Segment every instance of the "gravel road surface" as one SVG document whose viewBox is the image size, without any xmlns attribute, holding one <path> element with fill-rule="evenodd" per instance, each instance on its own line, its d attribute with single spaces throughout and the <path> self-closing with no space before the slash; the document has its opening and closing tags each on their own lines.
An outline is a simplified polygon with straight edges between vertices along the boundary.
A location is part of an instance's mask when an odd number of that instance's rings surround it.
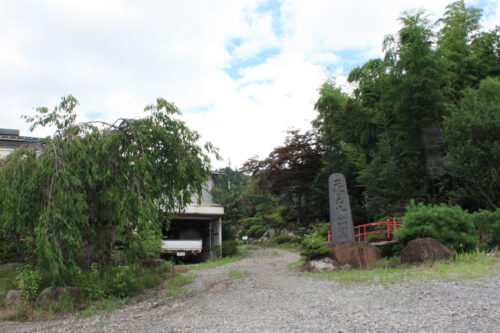
<svg viewBox="0 0 500 333">
<path fill-rule="evenodd" d="M 189 292 L 183 296 L 140 303 L 114 312 L 85 319 L 72 318 L 60 321 L 28 323 L 0 323 L 0 331 L 5 332 L 500 332 L 500 275 L 474 281 L 405 283 L 375 286 L 371 285 L 344 286 L 332 281 L 310 279 L 299 273 L 288 271 L 287 265 L 300 259 L 297 254 L 274 249 L 252 250 L 252 257 L 220 267 L 189 273 L 197 276 L 195 282 L 189 286 Z M 236 271 L 241 272 L 241 276 L 234 276 Z"/>
</svg>

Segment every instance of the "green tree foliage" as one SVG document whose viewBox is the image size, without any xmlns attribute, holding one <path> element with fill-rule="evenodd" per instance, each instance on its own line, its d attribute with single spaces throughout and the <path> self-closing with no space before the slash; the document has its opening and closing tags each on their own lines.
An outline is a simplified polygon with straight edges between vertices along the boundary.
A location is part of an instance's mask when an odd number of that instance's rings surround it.
<svg viewBox="0 0 500 333">
<path fill-rule="evenodd" d="M 469 89 L 464 92 L 464 96 L 456 106 L 450 106 L 450 115 L 445 119 L 444 127 L 448 148 L 447 159 L 449 171 L 458 186 L 451 193 L 453 200 L 472 210 L 480 209 L 496 209 L 500 201 L 500 79 L 488 78 L 481 82 L 478 90 Z"/>
<path fill-rule="evenodd" d="M 480 246 L 483 248 L 487 248 L 491 249 L 500 247 L 500 207 L 494 211 L 481 210 L 472 214 L 471 216 L 474 224 L 479 233 L 480 237 Z"/>
<path fill-rule="evenodd" d="M 450 84 L 454 97 L 460 97 L 464 89 L 470 87 L 475 87 L 478 80 L 478 72 L 475 68 L 478 60 L 475 55 L 471 46 L 474 36 L 480 28 L 479 23 L 481 16 L 481 10 L 474 8 L 467 8 L 463 0 L 460 0 L 447 5 L 444 17 L 437 21 L 442 26 L 438 34 L 438 52 L 442 57 L 446 59 L 446 79 Z"/>
<path fill-rule="evenodd" d="M 277 197 L 281 203 L 293 208 L 296 222 L 300 223 L 306 220 L 310 212 L 311 204 L 310 197 L 312 186 L 321 168 L 321 162 L 322 152 L 317 141 L 315 133 L 309 132 L 301 134 L 297 131 L 289 131 L 283 146 L 277 147 L 272 151 L 266 159 L 260 160 L 253 158 L 247 161 L 243 166 L 243 170 L 251 173 L 253 177 L 257 178 L 259 190 L 263 192 L 267 192 Z"/>
<path fill-rule="evenodd" d="M 331 79 L 322 86 L 316 107 L 318 114 L 313 124 L 319 135 L 318 139 L 324 152 L 322 172 L 323 181 L 332 172 L 342 172 L 346 177 L 355 224 L 388 216 L 402 216 L 411 199 L 430 204 L 451 201 L 471 210 L 482 208 L 492 209 L 498 206 L 500 189 L 498 182 L 498 110 L 499 104 L 497 86 L 500 64 L 499 27 L 488 32 L 480 31 L 481 10 L 466 7 L 463 1 L 457 1 L 448 6 L 444 16 L 432 26 L 424 12 L 406 12 L 401 18 L 402 27 L 396 35 L 386 37 L 384 44 L 384 58 L 371 60 L 351 71 L 347 80 L 356 86 L 352 96 L 346 95 Z"/>
<path fill-rule="evenodd" d="M 320 259 L 326 257 L 331 253 L 331 249 L 325 245 L 325 239 L 321 238 L 316 233 L 311 235 L 306 235 L 303 240 L 301 244 L 301 248 L 300 253 L 303 256 L 308 260 L 313 260 Z"/>
<path fill-rule="evenodd" d="M 270 193 L 264 193 L 256 190 L 256 182 L 251 177 L 228 167 L 220 170 L 214 187 L 212 191 L 213 197 L 215 202 L 223 205 L 225 209 L 225 213 L 222 220 L 223 226 L 223 240 L 227 240 L 234 239 L 239 229 L 245 234 L 252 225 L 257 224 L 262 226 L 277 227 L 274 225 L 266 225 L 263 217 L 276 209 L 276 201 Z M 271 214 L 271 220 L 277 214 Z M 244 225 L 240 228 L 240 224 Z"/>
<path fill-rule="evenodd" d="M 354 221 L 357 225 L 365 220 L 366 212 L 364 207 L 365 203 L 363 189 L 359 185 L 357 177 L 369 161 L 369 153 L 376 141 L 376 126 L 371 122 L 370 109 L 362 107 L 358 102 L 350 98 L 337 87 L 334 81 L 327 81 L 320 90 L 320 96 L 315 105 L 318 115 L 312 124 L 318 132 L 320 143 L 324 152 L 321 170 L 313 188 L 313 194 L 319 194 L 315 201 L 319 203 L 321 214 L 315 215 L 324 219 L 328 217 L 328 194 L 327 185 L 329 175 L 336 172 L 345 174 Z M 360 78 L 371 75 L 359 70 L 355 75 Z"/>
<path fill-rule="evenodd" d="M 193 199 L 193 193 L 200 193 L 210 170 L 209 153 L 216 152 L 209 143 L 204 149 L 195 144 L 200 137 L 175 117 L 180 113 L 174 105 L 162 99 L 144 109 L 148 115 L 141 119 L 120 119 L 113 124 L 95 123 L 76 124 L 75 108 L 79 102 L 73 97 L 69 96 L 50 112 L 47 108 L 38 108 L 36 117 L 26 117 L 33 127 L 50 125 L 57 127 L 57 132 L 39 149 L 32 147 L 20 149 L 10 156 L 0 171 L 1 203 L 0 228 L 26 248 L 34 248 L 36 264 L 56 282 L 68 268 L 83 263 L 78 259 L 84 257 L 86 262 L 97 262 L 102 266 L 110 263 L 113 249 L 116 245 L 127 255 L 128 261 L 133 262 L 141 242 L 159 236 L 167 212 L 178 212 Z"/>
<path fill-rule="evenodd" d="M 231 239 L 232 240 L 226 240 L 222 242 L 222 257 L 227 257 L 232 256 L 237 254 L 238 250 L 237 243 L 236 241 Z"/>
<path fill-rule="evenodd" d="M 396 237 L 405 244 L 412 240 L 417 238 L 430 237 L 435 239 L 441 243 L 456 251 L 470 251 L 475 249 L 478 244 L 478 236 L 470 215 L 468 212 L 463 210 L 457 206 L 450 207 L 443 204 L 439 205 L 433 205 L 415 204 L 412 202 L 403 218 L 403 225 L 396 230 Z"/>
</svg>

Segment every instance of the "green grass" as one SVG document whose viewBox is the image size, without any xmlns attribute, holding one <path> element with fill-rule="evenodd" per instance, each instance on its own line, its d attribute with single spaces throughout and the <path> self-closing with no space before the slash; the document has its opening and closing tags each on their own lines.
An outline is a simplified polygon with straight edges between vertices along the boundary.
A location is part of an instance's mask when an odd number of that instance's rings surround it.
<svg viewBox="0 0 500 333">
<path fill-rule="evenodd" d="M 419 265 L 403 265 L 399 264 L 398 259 L 381 259 L 373 270 L 342 270 L 325 273 L 305 273 L 309 277 L 319 279 L 326 279 L 333 280 L 345 285 L 358 284 L 385 284 L 407 282 L 418 282 L 432 280 L 453 281 L 478 279 L 487 275 L 500 274 L 500 259 L 492 257 L 488 257 L 483 253 L 474 253 L 470 254 L 461 254 L 457 255 L 456 259 L 442 262 L 430 263 L 426 263 Z M 296 268 L 302 265 L 298 263 L 294 263 L 292 268 Z"/>
<path fill-rule="evenodd" d="M 177 275 L 167 281 L 165 296 L 169 297 L 173 297 L 179 295 L 177 294 L 182 294 L 186 293 L 187 289 L 182 287 L 185 286 L 183 285 L 189 284 L 194 282 L 195 278 L 194 276 L 190 275 Z"/>
<path fill-rule="evenodd" d="M 122 308 L 126 306 L 134 303 L 132 299 L 128 298 L 123 298 L 125 299 L 110 297 L 112 298 L 106 298 L 99 301 L 92 302 L 91 305 L 84 309 L 77 317 L 83 319 L 88 318 L 94 315 L 105 312 L 106 313 L 110 313 Z M 46 319 L 46 314 L 40 318 L 41 319 Z M 68 310 L 67 312 L 72 313 Z"/>
<path fill-rule="evenodd" d="M 208 261 L 195 266 L 191 266 L 190 269 L 193 270 L 199 270 L 213 268 L 244 259 L 250 257 L 251 255 L 249 250 L 244 248 L 239 248 L 238 251 L 237 255 L 229 257 L 226 257 L 219 260 L 210 260 Z"/>
<path fill-rule="evenodd" d="M 301 258 L 299 261 L 288 264 L 288 266 L 287 266 L 289 270 L 295 270 L 299 269 L 299 268 L 304 266 L 306 261 L 305 260 L 304 258 Z"/>
<path fill-rule="evenodd" d="M 239 278 L 246 277 L 250 274 L 249 273 L 248 271 L 239 272 L 241 271 L 233 271 L 235 270 L 231 271 L 230 270 L 229 277 L 234 278 Z"/>
<path fill-rule="evenodd" d="M 283 255 L 277 251 L 273 251 L 273 257 L 278 257 Z"/>
<path fill-rule="evenodd" d="M 290 242 L 286 243 L 277 245 L 274 245 L 271 247 L 284 250 L 296 253 L 299 253 L 300 251 L 301 246 L 299 243 Z"/>
</svg>

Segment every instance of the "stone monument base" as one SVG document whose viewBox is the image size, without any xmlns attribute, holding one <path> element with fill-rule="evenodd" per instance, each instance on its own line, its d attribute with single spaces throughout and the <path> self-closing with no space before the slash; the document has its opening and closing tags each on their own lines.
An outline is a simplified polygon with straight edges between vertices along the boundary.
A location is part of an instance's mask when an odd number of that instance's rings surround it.
<svg viewBox="0 0 500 333">
<path fill-rule="evenodd" d="M 331 249 L 330 257 L 340 265 L 343 266 L 347 264 L 352 268 L 366 268 L 370 269 L 375 267 L 376 262 L 380 259 L 380 254 L 378 249 L 372 245 L 366 242 L 360 242 L 355 241 L 351 242 L 346 242 L 342 243 L 328 244 Z"/>
</svg>

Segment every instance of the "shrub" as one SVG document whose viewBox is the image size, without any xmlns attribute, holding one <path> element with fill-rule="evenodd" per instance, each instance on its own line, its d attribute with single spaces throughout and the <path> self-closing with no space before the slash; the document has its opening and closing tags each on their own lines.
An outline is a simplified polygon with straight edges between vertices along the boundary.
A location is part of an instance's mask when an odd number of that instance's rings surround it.
<svg viewBox="0 0 500 333">
<path fill-rule="evenodd" d="M 227 240 L 222 242 L 222 255 L 223 257 L 227 257 L 235 255 L 238 252 L 237 243 L 235 240 Z"/>
<path fill-rule="evenodd" d="M 155 258 L 159 257 L 162 251 L 162 241 L 160 237 L 152 237 L 154 238 L 147 239 L 140 242 L 140 245 L 135 254 L 138 259 L 142 260 L 146 260 Z"/>
<path fill-rule="evenodd" d="M 424 237 L 431 237 L 443 244 L 456 251 L 470 251 L 476 248 L 478 244 L 478 237 L 470 215 L 459 207 L 457 206 L 450 207 L 443 204 L 439 205 L 431 205 L 427 206 L 421 203 L 416 204 L 412 201 L 403 219 L 403 225 L 396 232 L 396 236 L 405 244 L 414 239 Z"/>
<path fill-rule="evenodd" d="M 286 224 L 284 219 L 277 213 L 272 213 L 274 214 L 268 214 L 264 216 L 264 220 L 266 224 L 272 228 L 279 230 L 282 230 L 285 226 Z"/>
<path fill-rule="evenodd" d="M 471 214 L 472 221 L 479 233 L 480 239 L 480 243 L 481 247 L 486 248 L 492 248 L 500 246 L 500 208 L 493 211 L 482 210 Z"/>
<path fill-rule="evenodd" d="M 259 228 L 255 230 L 254 235 L 255 238 L 260 238 L 264 236 L 267 231 L 267 228 L 263 226 L 260 226 Z"/>
<path fill-rule="evenodd" d="M 223 221 L 222 224 L 222 237 L 223 241 L 227 240 L 231 240 L 236 238 L 236 234 L 235 231 L 230 222 L 226 221 Z"/>
<path fill-rule="evenodd" d="M 16 279 L 17 286 L 22 292 L 24 298 L 30 303 L 34 302 L 34 301 L 41 290 L 41 286 L 42 276 L 38 270 L 32 269 L 30 265 L 26 265 L 19 268 L 19 274 Z"/>
<path fill-rule="evenodd" d="M 319 259 L 326 257 L 331 253 L 331 249 L 323 244 L 325 240 L 321 238 L 316 234 L 311 235 L 306 235 L 302 241 L 300 254 L 308 260 Z"/>
<path fill-rule="evenodd" d="M 18 241 L 16 241 L 14 237 L 8 237 L 4 232 L 0 231 L 0 264 L 7 263 L 15 261 L 19 261 L 22 256 L 22 250 Z"/>
<path fill-rule="evenodd" d="M 326 223 L 318 223 L 314 225 L 313 224 L 314 233 L 322 239 L 327 240 L 327 236 L 328 232 L 330 229 L 330 223 L 328 222 L 324 222 Z"/>
<path fill-rule="evenodd" d="M 250 217 L 244 219 L 244 224 L 245 228 L 249 228 L 256 225 L 260 225 L 264 222 L 263 221 L 261 217 Z"/>
<path fill-rule="evenodd" d="M 274 237 L 273 242 L 276 244 L 283 244 L 294 241 L 297 238 L 290 235 L 279 235 Z"/>
<path fill-rule="evenodd" d="M 247 235 L 252 238 L 255 238 L 256 237 L 255 233 L 262 227 L 259 225 L 254 225 L 250 227 L 247 232 Z"/>
<path fill-rule="evenodd" d="M 105 285 L 100 277 L 99 268 L 98 264 L 92 263 L 89 271 L 83 271 L 76 267 L 74 271 L 75 276 L 74 279 L 78 281 L 77 285 L 81 286 L 84 295 L 91 300 L 95 300 L 103 298 L 107 296 Z"/>
<path fill-rule="evenodd" d="M 109 269 L 106 273 L 104 278 L 108 294 L 118 297 L 125 297 L 136 293 L 143 289 L 141 282 L 138 278 L 139 274 L 139 267 L 136 263 L 136 265 L 132 265 L 116 266 Z"/>
</svg>

